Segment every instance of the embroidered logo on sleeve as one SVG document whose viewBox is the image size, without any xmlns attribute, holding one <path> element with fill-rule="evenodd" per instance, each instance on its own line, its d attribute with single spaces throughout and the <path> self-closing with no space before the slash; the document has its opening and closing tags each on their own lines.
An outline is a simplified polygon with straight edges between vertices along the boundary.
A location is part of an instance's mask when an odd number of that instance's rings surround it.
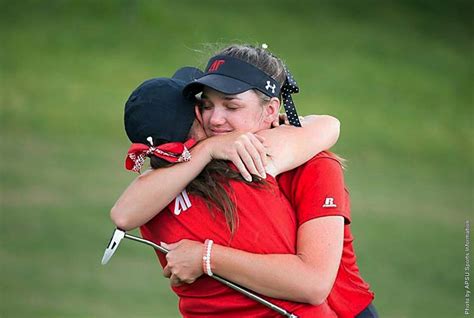
<svg viewBox="0 0 474 318">
<path fill-rule="evenodd" d="M 192 206 L 191 202 L 185 189 L 176 197 L 175 201 L 174 214 L 177 215 L 181 215 L 179 214 L 183 211 L 185 211 Z"/>
<path fill-rule="evenodd" d="M 325 208 L 332 207 L 337 207 L 335 203 L 334 202 L 334 198 L 328 197 L 325 198 L 325 203 L 321 206 Z"/>
</svg>

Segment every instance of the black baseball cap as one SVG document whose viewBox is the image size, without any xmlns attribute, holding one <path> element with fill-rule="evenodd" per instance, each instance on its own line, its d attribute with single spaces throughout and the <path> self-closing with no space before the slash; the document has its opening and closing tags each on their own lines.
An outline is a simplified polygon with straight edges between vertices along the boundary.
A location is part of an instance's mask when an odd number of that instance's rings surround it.
<svg viewBox="0 0 474 318">
<path fill-rule="evenodd" d="M 172 78 L 167 78 L 163 77 L 150 79 L 144 82 L 135 89 L 130 96 L 125 104 L 124 121 L 126 134 L 132 143 L 138 143 L 149 144 L 146 138 L 151 137 L 155 140 L 160 139 L 170 142 L 182 142 L 186 140 L 195 117 L 194 111 L 195 99 L 185 98 L 182 93 L 183 89 L 188 83 L 201 76 L 203 72 L 197 68 L 191 67 L 183 67 L 176 71 Z"/>
<path fill-rule="evenodd" d="M 256 89 L 260 91 L 264 94 L 270 97 L 279 97 L 280 93 L 280 86 L 276 80 L 255 66 L 238 58 L 224 55 L 218 55 L 211 58 L 209 61 L 204 74 L 187 85 L 183 91 L 184 96 L 191 98 L 203 90 L 204 86 L 209 87 L 225 94 L 233 95 L 241 93 L 251 89 Z"/>
</svg>

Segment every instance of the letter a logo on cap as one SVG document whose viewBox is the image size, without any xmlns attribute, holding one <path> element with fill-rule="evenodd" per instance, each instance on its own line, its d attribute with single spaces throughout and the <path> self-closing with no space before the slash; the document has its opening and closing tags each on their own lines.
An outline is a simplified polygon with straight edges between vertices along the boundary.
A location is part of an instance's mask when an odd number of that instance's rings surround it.
<svg viewBox="0 0 474 318">
<path fill-rule="evenodd" d="M 208 70 L 208 72 L 214 72 L 218 70 L 221 65 L 225 63 L 225 60 L 215 60 L 211 65 Z"/>
</svg>

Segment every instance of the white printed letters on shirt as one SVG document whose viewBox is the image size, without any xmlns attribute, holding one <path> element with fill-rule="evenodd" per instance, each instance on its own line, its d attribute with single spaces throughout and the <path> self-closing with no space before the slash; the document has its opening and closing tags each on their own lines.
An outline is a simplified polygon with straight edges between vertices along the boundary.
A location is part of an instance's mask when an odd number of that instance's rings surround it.
<svg viewBox="0 0 474 318">
<path fill-rule="evenodd" d="M 186 210 L 191 207 L 192 204 L 191 203 L 187 193 L 186 190 L 184 190 L 176 197 L 175 201 L 174 214 L 176 215 L 180 215 L 181 212 Z"/>
</svg>

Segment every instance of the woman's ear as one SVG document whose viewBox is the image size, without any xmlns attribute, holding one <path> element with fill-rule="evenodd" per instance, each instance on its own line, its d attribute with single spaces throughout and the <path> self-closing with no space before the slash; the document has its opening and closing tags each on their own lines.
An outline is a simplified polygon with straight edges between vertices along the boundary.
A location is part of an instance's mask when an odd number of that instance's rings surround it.
<svg viewBox="0 0 474 318">
<path fill-rule="evenodd" d="M 201 126 L 203 126 L 203 122 L 202 115 L 200 109 L 199 104 L 196 104 L 195 107 L 195 114 L 196 118 Z"/>
<path fill-rule="evenodd" d="M 206 138 L 207 137 L 203 128 L 202 123 L 202 117 L 199 108 L 199 106 L 195 106 L 195 113 L 196 117 L 191 127 L 189 135 L 190 138 L 193 138 L 198 142 Z"/>
<path fill-rule="evenodd" d="M 278 119 L 280 106 L 280 101 L 277 97 L 272 97 L 268 103 L 268 104 L 264 106 L 265 115 L 264 120 L 265 122 L 272 123 L 276 120 Z"/>
</svg>

